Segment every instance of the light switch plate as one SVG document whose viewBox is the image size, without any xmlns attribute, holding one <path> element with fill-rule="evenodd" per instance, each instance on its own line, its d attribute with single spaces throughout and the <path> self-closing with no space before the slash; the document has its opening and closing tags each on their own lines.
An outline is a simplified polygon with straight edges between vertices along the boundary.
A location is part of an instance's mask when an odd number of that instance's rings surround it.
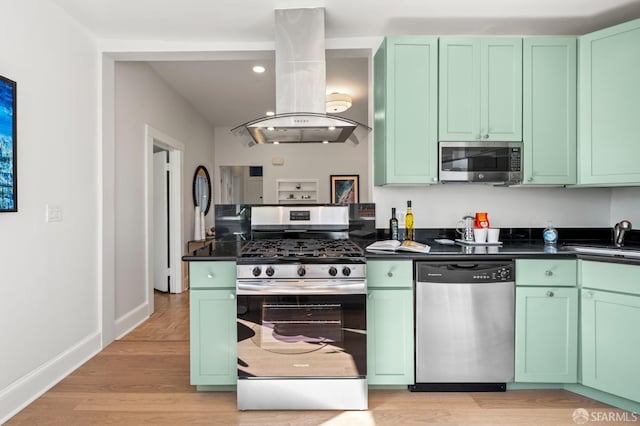
<svg viewBox="0 0 640 426">
<path fill-rule="evenodd" d="M 62 207 L 60 206 L 48 205 L 47 203 L 46 208 L 46 222 L 59 222 L 63 220 Z"/>
</svg>

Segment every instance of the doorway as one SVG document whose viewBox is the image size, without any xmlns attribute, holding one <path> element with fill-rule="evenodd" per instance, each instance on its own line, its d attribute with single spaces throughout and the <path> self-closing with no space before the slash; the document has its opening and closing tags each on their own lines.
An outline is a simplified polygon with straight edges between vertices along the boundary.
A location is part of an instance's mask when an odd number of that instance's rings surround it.
<svg viewBox="0 0 640 426">
<path fill-rule="evenodd" d="M 236 165 L 234 166 L 220 166 L 220 175 L 221 189 L 220 194 L 221 204 L 263 204 L 263 166 L 242 166 Z"/>
<path fill-rule="evenodd" d="M 154 311 L 154 289 L 174 293 L 182 292 L 181 278 L 182 232 L 182 178 L 184 144 L 147 125 L 145 129 L 146 139 L 146 181 L 146 215 L 147 239 L 146 249 L 147 273 L 147 302 L 150 316 Z"/>
<path fill-rule="evenodd" d="M 169 187 L 171 176 L 169 158 L 169 151 L 154 143 L 153 148 L 153 208 L 152 212 L 154 221 L 153 228 L 154 243 L 153 250 L 154 289 L 164 292 L 169 292 L 172 286 L 170 267 L 171 269 L 170 232 L 170 196 Z"/>
</svg>

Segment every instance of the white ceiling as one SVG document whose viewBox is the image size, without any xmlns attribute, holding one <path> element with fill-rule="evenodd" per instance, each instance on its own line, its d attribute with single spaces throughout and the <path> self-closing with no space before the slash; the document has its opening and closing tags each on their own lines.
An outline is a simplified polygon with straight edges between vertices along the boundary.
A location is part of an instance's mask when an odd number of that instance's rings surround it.
<svg viewBox="0 0 640 426">
<path fill-rule="evenodd" d="M 640 0 L 244 0 L 52 0 L 98 38 L 150 41 L 215 42 L 274 42 L 274 10 L 280 8 L 325 7 L 327 39 L 346 39 L 354 37 L 378 37 L 397 34 L 548 34 L 567 34 L 578 35 L 640 17 Z M 275 102 L 275 78 L 273 74 L 273 52 L 261 52 L 256 56 L 268 69 L 262 76 L 250 71 L 256 60 L 166 61 L 150 63 L 156 72 L 196 107 L 213 126 L 234 126 L 263 115 L 267 109 L 273 109 Z M 327 53 L 327 91 L 347 91 L 354 99 L 354 108 L 340 115 L 367 123 L 368 57 Z"/>
</svg>

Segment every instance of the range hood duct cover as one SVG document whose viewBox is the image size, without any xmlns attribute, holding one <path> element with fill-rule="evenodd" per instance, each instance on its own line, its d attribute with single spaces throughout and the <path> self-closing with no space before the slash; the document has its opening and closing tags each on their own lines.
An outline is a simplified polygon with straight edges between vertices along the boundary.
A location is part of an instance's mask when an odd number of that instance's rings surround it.
<svg viewBox="0 0 640 426">
<path fill-rule="evenodd" d="M 361 123 L 333 115 L 326 115 L 326 71 L 325 48 L 325 8 L 304 8 L 300 9 L 275 9 L 276 89 L 276 116 L 264 117 L 254 120 L 232 129 L 233 134 L 243 137 L 251 136 L 251 143 L 264 144 L 268 143 L 343 142 L 349 139 L 355 143 L 359 141 L 353 131 L 359 127 L 371 130 Z"/>
</svg>

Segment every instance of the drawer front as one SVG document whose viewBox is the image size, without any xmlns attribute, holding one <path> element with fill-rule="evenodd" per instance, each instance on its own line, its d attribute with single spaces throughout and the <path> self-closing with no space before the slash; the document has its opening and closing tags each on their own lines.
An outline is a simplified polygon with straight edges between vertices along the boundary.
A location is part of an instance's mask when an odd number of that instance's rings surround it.
<svg viewBox="0 0 640 426">
<path fill-rule="evenodd" d="M 411 288 L 413 285 L 413 260 L 392 261 L 382 260 L 367 260 L 367 286 L 370 288 L 391 288 L 407 287 Z"/>
<path fill-rule="evenodd" d="M 191 289 L 202 288 L 218 288 L 222 287 L 227 288 L 236 286 L 236 266 L 235 262 L 224 261 L 220 262 L 208 262 L 190 262 L 189 269 L 189 281 Z"/>
<path fill-rule="evenodd" d="M 621 292 L 640 295 L 640 265 L 623 264 L 591 261 L 579 260 L 581 283 L 581 287 Z"/>
<path fill-rule="evenodd" d="M 576 260 L 570 259 L 557 260 L 549 259 L 516 259 L 516 285 L 523 286 L 562 286 L 569 287 L 576 286 L 577 282 L 577 269 Z"/>
</svg>

